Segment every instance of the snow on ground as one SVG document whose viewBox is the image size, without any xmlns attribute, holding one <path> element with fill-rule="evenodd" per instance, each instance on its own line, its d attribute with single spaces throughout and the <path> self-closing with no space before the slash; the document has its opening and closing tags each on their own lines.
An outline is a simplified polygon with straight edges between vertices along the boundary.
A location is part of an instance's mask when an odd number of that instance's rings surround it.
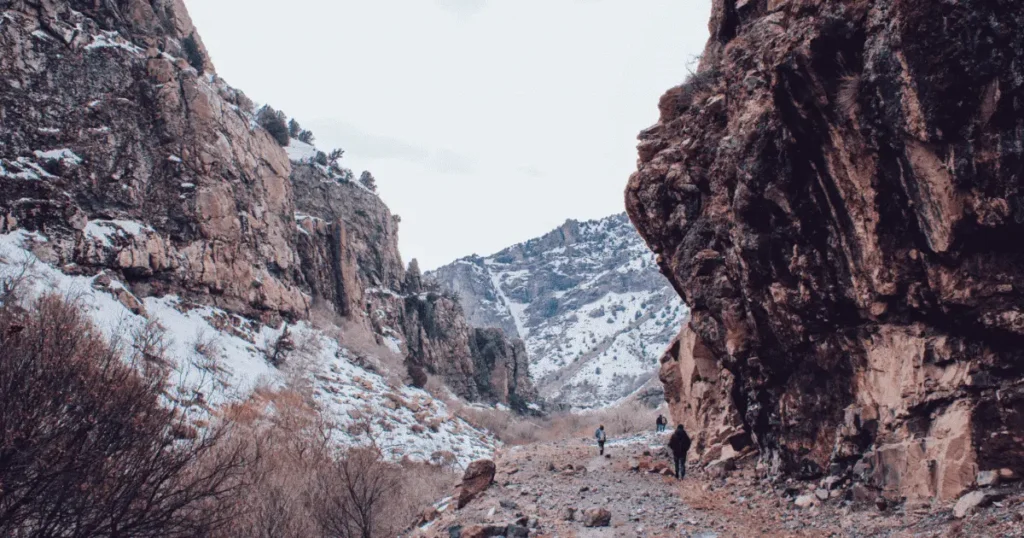
<svg viewBox="0 0 1024 538">
<path fill-rule="evenodd" d="M 93 50 L 105 48 L 115 48 L 124 50 L 136 56 L 143 56 L 145 51 L 132 43 L 121 37 L 119 33 L 115 31 L 105 31 L 100 34 L 94 35 L 91 43 L 85 46 L 85 50 Z"/>
<path fill-rule="evenodd" d="M 305 322 L 288 326 L 289 334 L 304 355 L 301 369 L 272 366 L 265 357 L 285 329 L 268 327 L 209 306 L 192 305 L 175 296 L 144 298 L 144 315 L 136 315 L 113 295 L 128 288 L 115 280 L 104 289 L 96 277 L 67 275 L 40 260 L 29 250 L 34 242 L 46 242 L 46 237 L 22 231 L 0 236 L 0 279 L 27 273 L 26 290 L 31 295 L 56 293 L 75 298 L 107 338 L 133 333 L 153 322 L 164 330 L 171 364 L 169 397 L 199 399 L 211 408 L 246 400 L 257 387 L 282 388 L 291 376 L 300 376 L 310 383 L 315 401 L 337 427 L 335 441 L 343 447 L 374 443 L 393 459 L 408 458 L 427 461 L 449 451 L 463 467 L 475 459 L 490 456 L 499 443 L 494 437 L 453 416 L 445 405 L 420 389 L 390 384 L 384 377 L 355 365 L 355 355 Z M 136 223 L 109 221 L 119 231 L 138 233 L 144 228 Z M 99 230 L 107 230 L 106 221 L 92 221 Z M 363 433 L 368 425 L 370 434 Z"/>
<path fill-rule="evenodd" d="M 289 140 L 289 145 L 284 148 L 288 156 L 290 161 L 310 161 L 314 159 L 318 152 L 317 148 L 311 145 L 294 138 Z"/>
<path fill-rule="evenodd" d="M 144 232 L 155 232 L 152 228 L 134 221 L 120 220 L 93 220 L 87 222 L 84 231 L 85 235 L 107 247 L 113 246 L 112 238 L 117 237 L 123 237 L 127 235 L 135 236 L 140 235 Z"/>
<path fill-rule="evenodd" d="M 39 160 L 48 161 L 53 160 L 62 161 L 74 165 L 82 164 L 82 159 L 70 149 L 64 148 L 45 151 L 36 150 L 34 154 Z"/>
</svg>

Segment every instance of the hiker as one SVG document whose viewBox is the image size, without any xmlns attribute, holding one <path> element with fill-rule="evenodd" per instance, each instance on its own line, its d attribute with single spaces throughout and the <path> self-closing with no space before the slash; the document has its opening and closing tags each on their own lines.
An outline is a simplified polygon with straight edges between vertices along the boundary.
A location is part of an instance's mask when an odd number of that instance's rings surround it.
<svg viewBox="0 0 1024 538">
<path fill-rule="evenodd" d="M 672 435 L 668 444 L 674 459 L 676 474 L 676 478 L 682 480 L 685 476 L 685 467 L 687 454 L 691 444 L 691 440 L 684 428 L 680 423 Z"/>
<path fill-rule="evenodd" d="M 662 432 L 666 430 L 667 420 L 663 415 L 659 414 L 656 420 L 656 432 Z"/>
<path fill-rule="evenodd" d="M 604 455 L 604 447 L 606 440 L 605 429 L 604 425 L 600 425 L 598 429 L 595 432 L 595 437 L 599 446 L 600 455 Z"/>
</svg>

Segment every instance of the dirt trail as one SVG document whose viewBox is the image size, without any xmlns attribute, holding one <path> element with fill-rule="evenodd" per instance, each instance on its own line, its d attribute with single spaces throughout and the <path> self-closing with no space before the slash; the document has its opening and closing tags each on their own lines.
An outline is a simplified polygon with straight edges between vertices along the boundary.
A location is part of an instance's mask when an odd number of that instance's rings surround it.
<svg viewBox="0 0 1024 538">
<path fill-rule="evenodd" d="M 869 537 L 1024 536 L 1019 494 L 991 509 L 964 520 L 952 520 L 947 507 L 903 508 L 880 511 L 874 506 L 856 509 L 836 498 L 813 508 L 798 508 L 780 487 L 755 479 L 753 469 L 741 468 L 724 478 L 713 479 L 703 473 L 691 471 L 683 482 L 660 473 L 669 467 L 668 453 L 664 449 L 669 434 L 648 434 L 608 443 L 605 457 L 598 456 L 596 446 L 588 440 L 579 439 L 507 448 L 496 454 L 497 473 L 494 484 L 460 511 L 451 502 L 441 503 L 439 517 L 412 535 L 426 537 L 516 536 L 498 529 L 517 522 L 534 537 L 689 537 L 693 538 L 768 537 Z M 609 527 L 585 527 L 583 510 L 602 507 L 612 513 Z M 450 531 L 454 527 L 462 527 L 462 534 Z"/>
</svg>

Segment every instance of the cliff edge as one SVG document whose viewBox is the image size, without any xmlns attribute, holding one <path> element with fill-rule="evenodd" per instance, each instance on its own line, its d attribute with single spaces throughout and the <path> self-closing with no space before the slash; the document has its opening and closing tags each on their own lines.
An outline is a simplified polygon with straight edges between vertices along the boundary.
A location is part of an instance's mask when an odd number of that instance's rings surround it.
<svg viewBox="0 0 1024 538">
<path fill-rule="evenodd" d="M 628 213 L 678 292 L 692 308 L 692 319 L 662 359 L 661 375 L 674 418 L 695 430 L 695 445 L 705 460 L 754 443 L 767 471 L 805 476 L 852 476 L 891 498 L 953 498 L 972 485 L 979 470 L 1009 468 L 1024 473 L 1024 245 L 1015 239 L 1024 229 L 1024 90 L 1024 13 L 1014 1 L 917 1 L 714 0 L 709 41 L 696 75 L 661 97 L 659 123 L 640 134 L 638 169 L 625 191 Z"/>
</svg>

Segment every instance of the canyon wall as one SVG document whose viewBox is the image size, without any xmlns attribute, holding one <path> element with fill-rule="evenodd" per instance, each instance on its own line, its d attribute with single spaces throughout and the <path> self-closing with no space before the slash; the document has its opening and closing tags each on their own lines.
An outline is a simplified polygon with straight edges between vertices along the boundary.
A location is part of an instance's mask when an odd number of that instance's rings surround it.
<svg viewBox="0 0 1024 538">
<path fill-rule="evenodd" d="M 293 139 L 285 149 L 256 121 L 254 103 L 219 78 L 181 0 L 127 0 L 119 2 L 7 0 L 0 7 L 0 235 L 32 231 L 39 239 L 31 248 L 37 257 L 71 275 L 98 275 L 124 283 L 111 292 L 142 316 L 146 297 L 178 297 L 186 309 L 212 307 L 272 326 L 315 318 L 336 324 L 343 345 L 396 356 L 415 374 L 435 374 L 459 396 L 503 403 L 534 398 L 525 357 L 507 353 L 496 365 L 520 375 L 494 376 L 496 358 L 471 346 L 473 334 L 456 300 L 421 288 L 417 270 L 407 273 L 397 247 L 398 220 L 375 193 L 318 163 L 317 149 Z"/>
<path fill-rule="evenodd" d="M 1008 468 L 1024 473 L 1024 244 L 1017 239 L 1024 230 L 1024 13 L 1014 1 L 809 0 L 713 0 L 709 41 L 696 74 L 661 97 L 659 123 L 640 134 L 638 169 L 625 191 L 628 212 L 667 276 L 692 310 L 692 319 L 662 359 L 662 376 L 674 418 L 695 430 L 699 450 L 715 452 L 756 443 L 766 471 L 814 478 L 826 474 L 853 477 L 894 499 L 953 498 L 972 485 L 978 470 Z"/>
</svg>

